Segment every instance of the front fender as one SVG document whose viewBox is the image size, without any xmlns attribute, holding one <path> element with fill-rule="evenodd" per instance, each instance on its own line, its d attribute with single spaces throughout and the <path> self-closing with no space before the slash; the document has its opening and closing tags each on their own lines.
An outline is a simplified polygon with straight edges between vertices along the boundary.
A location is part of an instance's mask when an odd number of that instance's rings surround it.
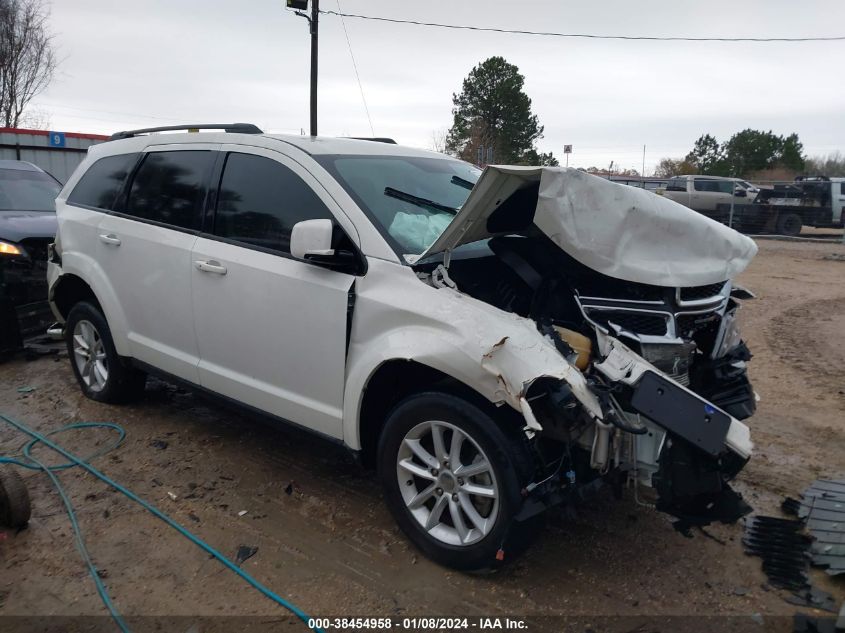
<svg viewBox="0 0 845 633">
<path fill-rule="evenodd" d="M 602 419 L 601 405 L 589 389 L 584 375 L 560 354 L 552 341 L 539 332 L 535 322 L 499 309 L 449 288 L 434 288 L 416 279 L 410 269 L 373 259 L 367 274 L 357 285 L 351 338 L 347 361 L 343 430 L 345 442 L 353 449 L 360 449 L 360 412 L 363 395 L 369 380 L 383 363 L 392 360 L 411 360 L 439 371 L 459 381 L 495 404 L 507 404 L 524 415 L 529 427 L 540 429 L 524 396 L 531 384 L 538 378 L 549 377 L 565 381 L 593 418 Z"/>
</svg>

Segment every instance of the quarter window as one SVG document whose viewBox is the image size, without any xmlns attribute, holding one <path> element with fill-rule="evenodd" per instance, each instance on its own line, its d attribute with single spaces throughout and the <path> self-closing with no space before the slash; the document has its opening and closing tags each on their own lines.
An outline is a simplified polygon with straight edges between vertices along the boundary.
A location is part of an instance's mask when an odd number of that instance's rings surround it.
<svg viewBox="0 0 845 633">
<path fill-rule="evenodd" d="M 201 151 L 172 151 L 148 153 L 134 178 L 126 205 L 125 213 L 138 218 L 159 222 L 181 228 L 195 230 L 201 228 L 201 211 L 206 188 L 205 184 L 215 158 L 215 152 L 202 150 Z"/>
<path fill-rule="evenodd" d="M 74 188 L 68 198 L 68 203 L 110 210 L 121 190 L 128 173 L 137 161 L 138 154 L 121 154 L 102 158 L 96 161 L 85 173 Z"/>
<path fill-rule="evenodd" d="M 221 181 L 215 218 L 215 235 L 286 253 L 290 253 L 290 239 L 292 228 L 297 222 L 313 219 L 333 219 L 333 215 L 308 184 L 288 168 L 271 159 L 250 154 L 230 153 L 227 158 Z"/>
</svg>

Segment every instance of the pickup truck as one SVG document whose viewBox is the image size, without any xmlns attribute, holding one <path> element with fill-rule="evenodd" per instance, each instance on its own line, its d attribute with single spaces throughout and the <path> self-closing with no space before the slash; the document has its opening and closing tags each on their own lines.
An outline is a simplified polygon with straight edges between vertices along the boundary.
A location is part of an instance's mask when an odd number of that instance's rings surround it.
<svg viewBox="0 0 845 633">
<path fill-rule="evenodd" d="M 842 209 L 845 204 L 845 178 L 809 177 L 797 177 L 795 181 L 760 189 L 741 179 L 710 176 L 678 176 L 670 179 L 661 195 L 691 208 L 713 219 L 746 233 L 773 233 L 791 236 L 799 235 L 803 226 L 822 227 L 845 227 L 845 214 Z"/>
<path fill-rule="evenodd" d="M 718 221 L 728 223 L 731 201 L 736 205 L 751 202 L 756 194 L 756 189 L 749 183 L 737 178 L 728 178 L 714 176 L 685 175 L 673 177 L 669 180 L 663 192 L 664 197 L 671 199 Z M 727 205 L 727 212 L 720 208 L 720 205 Z"/>
<path fill-rule="evenodd" d="M 745 232 L 753 230 L 771 232 L 786 235 L 799 235 L 803 226 L 827 228 L 845 227 L 845 178 L 809 177 L 798 177 L 792 183 L 776 184 L 771 188 L 761 189 L 753 204 L 734 205 L 735 228 Z M 730 212 L 729 205 L 720 205 L 721 213 Z"/>
</svg>

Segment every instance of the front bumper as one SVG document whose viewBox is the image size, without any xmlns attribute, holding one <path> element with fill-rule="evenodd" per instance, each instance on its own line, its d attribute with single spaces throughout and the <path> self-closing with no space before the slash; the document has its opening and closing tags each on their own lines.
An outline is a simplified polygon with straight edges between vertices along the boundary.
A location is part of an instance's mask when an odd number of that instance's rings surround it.
<svg viewBox="0 0 845 633">
<path fill-rule="evenodd" d="M 0 351 L 7 351 L 21 348 L 25 339 L 44 333 L 47 327 L 54 321 L 47 299 L 47 285 L 46 274 L 47 268 L 46 251 L 42 254 L 33 244 L 27 244 L 28 256 L 0 256 Z"/>
<path fill-rule="evenodd" d="M 749 428 L 721 408 L 661 373 L 617 339 L 599 334 L 600 345 L 604 360 L 594 366 L 611 383 L 620 383 L 630 388 L 626 415 L 642 416 L 648 427 L 656 432 L 634 437 L 636 452 L 633 465 L 642 483 L 655 488 L 658 494 L 657 508 L 690 523 L 706 523 L 713 520 L 734 521 L 750 510 L 729 487 L 729 483 L 745 465 L 754 450 Z M 639 437 L 651 438 L 651 445 L 644 438 L 642 447 L 637 444 Z M 651 436 L 661 436 L 658 444 Z"/>
</svg>

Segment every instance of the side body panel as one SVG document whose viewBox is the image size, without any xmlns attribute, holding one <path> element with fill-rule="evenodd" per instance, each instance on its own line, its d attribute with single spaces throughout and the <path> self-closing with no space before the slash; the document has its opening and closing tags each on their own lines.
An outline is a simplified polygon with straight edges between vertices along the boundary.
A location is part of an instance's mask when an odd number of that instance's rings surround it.
<svg viewBox="0 0 845 633">
<path fill-rule="evenodd" d="M 221 240 L 205 233 L 193 247 L 191 271 L 194 321 L 199 348 L 199 384 L 205 388 L 338 439 L 342 435 L 342 411 L 346 346 L 347 305 L 354 275 L 329 270 L 284 254 L 268 252 Z M 354 242 L 358 243 L 358 235 L 353 225 L 317 180 L 299 164 L 280 152 L 238 145 L 227 145 L 220 149 L 265 157 L 280 163 L 294 172 L 316 193 Z M 199 268 L 201 262 L 212 263 L 213 270 Z"/>
<path fill-rule="evenodd" d="M 125 335 L 128 341 L 129 355 L 185 380 L 197 382 L 198 347 L 194 332 L 191 299 L 191 249 L 197 238 L 194 234 L 140 222 L 132 219 L 115 215 L 103 215 L 93 253 L 94 258 L 102 267 L 109 279 L 125 315 Z M 111 243 L 102 240 L 119 240 L 119 244 Z"/>
</svg>

